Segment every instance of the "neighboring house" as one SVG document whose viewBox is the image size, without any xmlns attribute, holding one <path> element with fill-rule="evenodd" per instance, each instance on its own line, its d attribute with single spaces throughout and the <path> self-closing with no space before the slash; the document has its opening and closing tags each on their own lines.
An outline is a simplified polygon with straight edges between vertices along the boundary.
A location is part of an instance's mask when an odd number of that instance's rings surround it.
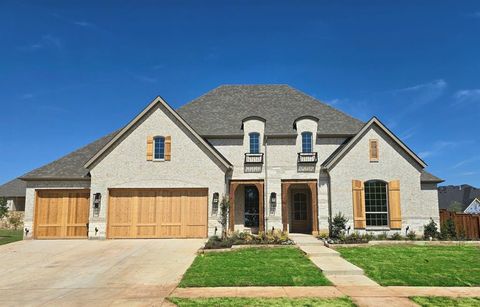
<svg viewBox="0 0 480 307">
<path fill-rule="evenodd" d="M 479 189 L 467 184 L 464 184 L 456 186 L 454 185 L 442 186 L 438 187 L 439 209 L 450 209 L 451 205 L 461 204 L 460 212 L 465 210 L 472 201 L 476 198 L 480 198 L 480 189 Z"/>
<path fill-rule="evenodd" d="M 475 214 L 480 214 L 480 200 L 479 198 L 475 198 L 470 204 L 464 211 L 464 213 Z"/>
<path fill-rule="evenodd" d="M 25 203 L 26 183 L 18 178 L 10 181 L 0 186 L 0 197 L 6 198 L 7 202 L 8 209 L 11 211 L 25 211 Z"/>
<path fill-rule="evenodd" d="M 430 218 L 439 221 L 437 186 L 442 180 L 425 171 L 426 164 L 376 118 L 362 122 L 286 85 L 226 85 L 214 89 L 175 111 L 159 96 L 122 129 L 104 137 L 62 158 L 22 176 L 27 182 L 25 226 L 29 231 L 27 237 L 42 238 L 84 237 L 95 238 L 147 238 L 204 237 L 220 233 L 220 204 L 224 195 L 230 200 L 229 230 L 255 232 L 273 229 L 314 234 L 328 231 L 330 218 L 341 211 L 348 219 L 352 231 L 404 231 L 408 227 L 420 234 Z"/>
</svg>

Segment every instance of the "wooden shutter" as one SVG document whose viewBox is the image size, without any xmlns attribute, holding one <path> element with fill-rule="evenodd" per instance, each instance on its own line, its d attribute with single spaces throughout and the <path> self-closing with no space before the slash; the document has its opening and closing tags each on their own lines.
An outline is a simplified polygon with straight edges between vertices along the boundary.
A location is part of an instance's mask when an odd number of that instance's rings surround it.
<svg viewBox="0 0 480 307">
<path fill-rule="evenodd" d="M 171 136 L 166 136 L 165 139 L 165 161 L 170 161 L 171 159 Z"/>
<path fill-rule="evenodd" d="M 366 228 L 365 208 L 364 185 L 362 181 L 358 180 L 352 180 L 353 207 L 354 219 L 354 229 L 362 229 Z"/>
<path fill-rule="evenodd" d="M 152 161 L 153 159 L 153 138 L 152 136 L 148 136 L 147 139 L 146 160 L 148 161 Z"/>
<path fill-rule="evenodd" d="M 371 139 L 369 143 L 370 145 L 369 151 L 370 155 L 370 161 L 378 161 L 379 157 L 378 148 L 378 140 L 374 139 Z"/>
<path fill-rule="evenodd" d="M 401 229 L 402 227 L 401 211 L 400 198 L 400 180 L 389 181 L 388 189 L 389 199 L 389 209 L 390 229 Z"/>
</svg>

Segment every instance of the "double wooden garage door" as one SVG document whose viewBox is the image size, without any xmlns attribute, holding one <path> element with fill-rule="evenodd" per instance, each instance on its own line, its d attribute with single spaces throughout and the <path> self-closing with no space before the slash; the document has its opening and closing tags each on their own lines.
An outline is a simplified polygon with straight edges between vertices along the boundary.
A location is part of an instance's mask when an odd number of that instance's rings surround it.
<svg viewBox="0 0 480 307">
<path fill-rule="evenodd" d="M 108 238 L 202 238 L 207 236 L 207 217 L 208 193 L 207 189 L 111 189 L 108 208 L 108 227 L 107 234 Z"/>
<path fill-rule="evenodd" d="M 35 221 L 35 229 L 34 233 L 36 238 L 40 239 L 57 238 L 86 238 L 88 234 L 89 206 L 89 198 L 90 194 L 89 190 L 41 190 L 37 192 L 36 198 Z"/>
<path fill-rule="evenodd" d="M 208 193 L 207 189 L 111 189 L 108 210 L 108 227 L 107 234 L 108 238 L 202 238 L 207 236 L 207 197 Z M 37 192 L 35 215 L 35 237 L 39 239 L 64 238 L 87 238 L 88 234 L 89 209 L 90 205 L 90 190 L 41 190 Z"/>
</svg>

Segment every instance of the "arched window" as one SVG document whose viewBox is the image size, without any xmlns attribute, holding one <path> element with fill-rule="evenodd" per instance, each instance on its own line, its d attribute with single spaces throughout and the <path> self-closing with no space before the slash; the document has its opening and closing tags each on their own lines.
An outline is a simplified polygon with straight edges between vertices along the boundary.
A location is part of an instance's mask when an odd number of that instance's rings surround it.
<svg viewBox="0 0 480 307">
<path fill-rule="evenodd" d="M 387 183 L 379 180 L 372 180 L 364 183 L 365 195 L 365 204 L 366 222 L 366 226 L 379 227 L 383 227 L 388 226 L 388 204 Z"/>
<path fill-rule="evenodd" d="M 161 136 L 156 136 L 158 137 L 154 137 L 154 160 L 164 160 L 165 158 L 165 138 Z"/>
<path fill-rule="evenodd" d="M 312 133 L 310 132 L 302 132 L 302 152 L 305 153 L 310 153 L 313 151 L 312 144 Z"/>
<path fill-rule="evenodd" d="M 260 134 L 255 132 L 249 134 L 250 142 L 250 153 L 252 154 L 256 154 L 260 153 Z"/>
</svg>

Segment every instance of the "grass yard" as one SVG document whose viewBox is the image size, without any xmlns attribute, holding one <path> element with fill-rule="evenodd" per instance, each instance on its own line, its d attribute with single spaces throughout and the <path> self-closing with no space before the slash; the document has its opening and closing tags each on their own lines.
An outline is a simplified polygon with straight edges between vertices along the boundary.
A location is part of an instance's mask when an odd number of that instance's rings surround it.
<svg viewBox="0 0 480 307">
<path fill-rule="evenodd" d="M 410 299 L 418 304 L 423 307 L 467 307 L 480 306 L 480 298 L 460 298 L 438 297 L 413 297 Z"/>
<path fill-rule="evenodd" d="M 283 247 L 281 248 L 249 248 L 233 251 L 209 253 L 198 255 L 189 269 L 188 269 L 179 285 L 181 287 L 209 287 L 232 286 L 319 286 L 330 285 L 330 283 L 313 263 L 308 259 L 304 255 L 299 249 L 292 247 Z"/>
<path fill-rule="evenodd" d="M 336 248 L 345 259 L 364 269 L 368 276 L 384 286 L 480 286 L 480 248 L 473 246 L 424 246 L 397 245 L 391 246 L 347 247 Z"/>
<path fill-rule="evenodd" d="M 200 306 L 262 306 L 266 307 L 273 306 L 313 306 L 344 307 L 351 307 L 355 306 L 349 298 L 324 299 L 314 298 L 301 298 L 297 299 L 283 298 L 206 298 L 196 299 L 174 298 L 169 298 L 169 300 L 181 307 Z"/>
<path fill-rule="evenodd" d="M 13 242 L 18 241 L 23 239 L 23 232 L 24 231 L 20 230 L 0 229 L 0 245 L 7 244 Z"/>
</svg>

